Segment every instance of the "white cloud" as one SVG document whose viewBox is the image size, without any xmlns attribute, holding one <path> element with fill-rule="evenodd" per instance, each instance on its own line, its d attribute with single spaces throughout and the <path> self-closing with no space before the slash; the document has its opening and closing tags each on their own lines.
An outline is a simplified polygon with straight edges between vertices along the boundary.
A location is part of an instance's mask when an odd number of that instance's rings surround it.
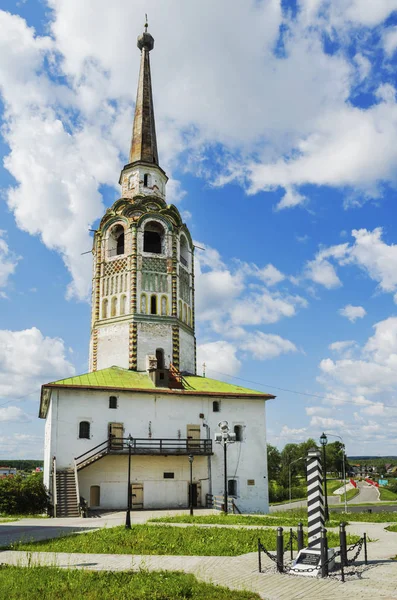
<svg viewBox="0 0 397 600">
<path fill-rule="evenodd" d="M 333 418 L 317 416 L 313 416 L 311 419 L 310 424 L 312 427 L 331 428 L 333 427 L 340 428 L 344 426 L 344 421 L 335 419 Z"/>
<path fill-rule="evenodd" d="M 258 277 L 266 284 L 271 286 L 275 285 L 279 283 L 285 279 L 285 275 L 282 273 L 275 267 L 270 263 L 263 268 L 258 271 Z"/>
<path fill-rule="evenodd" d="M 0 408 L 0 422 L 8 422 L 12 423 L 21 422 L 27 422 L 32 420 L 30 416 L 25 413 L 21 408 L 14 406 L 10 406 L 8 407 Z"/>
<path fill-rule="evenodd" d="M 361 319 L 367 314 L 365 309 L 361 306 L 354 306 L 349 304 L 342 308 L 338 310 L 340 311 L 338 311 L 340 315 L 345 317 L 351 321 L 353 324 L 357 319 Z"/>
<path fill-rule="evenodd" d="M 0 298 L 6 294 L 1 291 L 1 288 L 5 288 L 8 284 L 9 278 L 15 271 L 19 258 L 10 250 L 8 245 L 5 239 L 4 240 L 5 232 L 0 230 Z"/>
<path fill-rule="evenodd" d="M 200 344 L 197 347 L 197 357 L 198 373 L 201 374 L 203 362 L 205 363 L 208 376 L 216 378 L 217 373 L 225 375 L 238 375 L 241 365 L 240 361 L 236 355 L 237 350 L 236 346 L 226 341 L 220 340 L 219 341 Z"/>
<path fill-rule="evenodd" d="M 334 351 L 332 352 L 343 354 L 357 344 L 354 340 L 346 340 L 344 341 L 337 341 L 332 343 L 328 346 L 330 350 Z"/>
<path fill-rule="evenodd" d="M 275 210 L 280 210 L 297 206 L 304 204 L 307 200 L 307 198 L 299 193 L 297 190 L 290 186 L 286 186 L 286 191 L 283 197 L 277 205 Z"/>
<path fill-rule="evenodd" d="M 38 391 L 40 386 L 44 382 L 73 375 L 75 371 L 73 365 L 67 360 L 64 344 L 61 339 L 46 337 L 35 327 L 26 330 L 16 331 L 0 330 L 0 396 L 7 397 L 19 397 L 30 394 L 36 390 Z"/>
<path fill-rule="evenodd" d="M 328 407 L 322 406 L 311 406 L 309 407 L 305 407 L 306 414 L 309 416 L 328 416 L 332 411 L 332 409 Z"/>
<path fill-rule="evenodd" d="M 239 345 L 242 350 L 250 352 L 255 359 L 264 360 L 279 356 L 284 353 L 293 352 L 297 352 L 297 348 L 292 342 L 277 335 L 271 334 L 267 334 L 258 331 L 258 332 L 248 335 L 244 341 Z"/>
<path fill-rule="evenodd" d="M 277 293 L 270 294 L 268 290 L 264 290 L 260 293 L 252 293 L 249 297 L 235 302 L 230 311 L 231 318 L 234 324 L 241 325 L 256 325 L 274 323 L 285 317 L 293 317 L 296 313 L 296 306 L 306 306 L 306 301 L 302 298 L 298 296 L 287 296 Z"/>
<path fill-rule="evenodd" d="M 280 437 L 289 440 L 292 438 L 295 439 L 299 439 L 303 441 L 307 436 L 307 429 L 305 428 L 289 428 L 288 426 L 284 425 L 281 430 L 280 435 Z"/>
<path fill-rule="evenodd" d="M 328 289 L 332 289 L 342 285 L 333 265 L 319 254 L 314 260 L 308 262 L 304 274 L 306 278 L 311 280 L 316 283 L 322 285 Z"/>
<path fill-rule="evenodd" d="M 387 28 L 385 32 L 383 38 L 384 47 L 387 55 L 390 57 L 393 55 L 397 47 L 397 26 Z"/>
</svg>

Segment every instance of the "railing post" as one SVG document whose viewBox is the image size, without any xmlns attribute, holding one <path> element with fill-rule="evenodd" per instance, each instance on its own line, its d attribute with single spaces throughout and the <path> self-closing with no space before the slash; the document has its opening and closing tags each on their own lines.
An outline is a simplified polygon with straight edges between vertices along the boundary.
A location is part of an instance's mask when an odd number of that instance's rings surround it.
<svg viewBox="0 0 397 600">
<path fill-rule="evenodd" d="M 284 565 L 284 551 L 283 532 L 283 528 L 278 526 L 277 531 L 277 571 L 280 573 L 284 572 L 283 571 Z"/>
<path fill-rule="evenodd" d="M 301 523 L 298 524 L 297 533 L 297 539 L 298 551 L 302 550 L 304 546 L 304 539 L 303 524 Z"/>
<path fill-rule="evenodd" d="M 340 547 L 341 564 L 343 564 L 343 566 L 347 566 L 347 552 L 346 531 L 346 523 L 342 522 L 339 527 Z"/>
<path fill-rule="evenodd" d="M 369 564 L 368 563 L 367 550 L 367 538 L 366 533 L 363 534 L 364 546 L 364 557 L 365 565 Z"/>
<path fill-rule="evenodd" d="M 323 527 L 321 530 L 320 546 L 321 560 L 321 577 L 323 578 L 328 576 L 328 553 L 327 534 L 327 530 Z"/>
<path fill-rule="evenodd" d="M 290 556 L 291 562 L 293 559 L 293 530 L 294 529 L 290 528 Z"/>
<path fill-rule="evenodd" d="M 259 537 L 258 540 L 258 568 L 260 573 L 262 572 L 261 557 L 261 543 Z"/>
</svg>

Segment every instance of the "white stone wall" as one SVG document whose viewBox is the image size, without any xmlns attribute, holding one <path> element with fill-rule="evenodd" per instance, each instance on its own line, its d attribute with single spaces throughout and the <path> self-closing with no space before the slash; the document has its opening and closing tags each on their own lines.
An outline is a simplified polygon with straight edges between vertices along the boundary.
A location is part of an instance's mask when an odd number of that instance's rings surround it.
<svg viewBox="0 0 397 600">
<path fill-rule="evenodd" d="M 150 430 L 152 438 L 187 438 L 187 425 L 201 425 L 201 439 L 207 438 L 207 431 L 203 424 L 208 422 L 213 440 L 219 420 L 228 420 L 231 427 L 241 424 L 244 428 L 244 440 L 228 446 L 228 473 L 230 479 L 236 478 L 238 487 L 236 503 L 240 509 L 246 512 L 268 512 L 265 417 L 264 401 L 244 398 L 229 399 L 210 397 L 182 396 L 154 392 L 150 394 L 118 392 L 118 409 L 109 409 L 109 393 L 100 391 L 60 390 L 57 426 L 57 434 L 53 431 L 52 454 L 56 454 L 58 467 L 65 468 L 73 465 L 73 459 L 107 439 L 109 422 L 123 423 L 125 436 L 131 433 L 132 437 L 148 439 Z M 223 494 L 223 447 L 213 443 L 214 455 L 212 459 L 212 490 L 215 495 Z M 148 507 L 162 502 L 165 508 L 176 497 L 158 493 L 158 489 L 167 490 L 158 484 L 151 483 L 146 489 L 145 502 Z M 101 485 L 97 477 L 105 464 L 102 458 L 96 463 L 98 471 L 95 483 L 91 483 L 89 473 L 93 466 L 81 471 L 87 495 L 87 486 L 95 484 Z M 91 435 L 89 439 L 78 439 L 79 421 L 89 421 L 91 425 Z M 144 457 L 148 462 L 153 461 L 153 470 L 148 472 L 148 481 L 158 481 L 159 466 L 154 466 L 159 457 Z M 221 401 L 221 411 L 213 413 L 213 400 Z M 144 467 L 136 476 L 138 481 L 146 472 Z M 118 482 L 122 485 L 122 467 L 120 467 Z M 207 459 L 201 456 L 203 466 L 207 464 Z M 110 483 L 105 474 L 102 483 Z M 124 471 L 124 486 L 128 474 Z M 254 480 L 254 485 L 248 485 L 248 480 Z M 121 505 L 115 505 L 106 508 L 117 508 Z M 204 419 L 199 417 L 204 413 Z M 138 461 L 136 465 L 144 464 Z"/>
<path fill-rule="evenodd" d="M 154 166 L 152 167 L 145 165 L 137 165 L 123 171 L 121 184 L 122 188 L 122 198 L 132 198 L 137 195 L 155 195 L 165 200 L 167 176 Z M 149 181 L 148 186 L 144 187 L 144 175 L 149 174 Z"/>
<path fill-rule="evenodd" d="M 186 331 L 180 326 L 180 371 L 186 371 L 194 374 L 196 371 L 195 359 L 194 350 L 194 337 L 192 333 Z"/>
<path fill-rule="evenodd" d="M 106 326 L 98 327 L 98 342 L 97 365 L 98 370 L 115 365 L 124 368 L 129 368 L 128 354 L 129 346 L 129 325 L 128 321 L 112 323 Z"/>
<path fill-rule="evenodd" d="M 45 424 L 44 439 L 44 462 L 43 479 L 45 486 L 49 489 L 50 484 L 51 462 L 51 441 L 53 438 L 52 434 L 53 416 L 53 402 L 51 401 L 49 406 L 46 420 Z"/>
<path fill-rule="evenodd" d="M 172 358 L 172 332 L 171 325 L 161 323 L 146 322 L 142 323 L 138 323 L 137 369 L 139 371 L 146 371 L 146 357 L 148 354 L 155 355 L 155 351 L 160 348 L 164 350 L 164 356 L 165 366 L 169 368 L 170 356 Z"/>
</svg>

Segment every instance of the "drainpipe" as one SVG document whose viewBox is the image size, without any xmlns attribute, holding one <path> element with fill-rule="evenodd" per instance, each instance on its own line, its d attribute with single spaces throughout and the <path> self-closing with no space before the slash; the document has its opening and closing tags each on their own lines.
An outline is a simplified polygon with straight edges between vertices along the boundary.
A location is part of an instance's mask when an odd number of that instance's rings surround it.
<svg viewBox="0 0 397 600">
<path fill-rule="evenodd" d="M 211 460 L 211 456 L 210 454 L 207 458 L 208 468 L 209 492 L 209 495 L 213 496 L 212 495 L 212 479 Z M 207 430 L 207 439 L 209 440 L 211 439 L 210 428 L 208 424 L 203 422 L 203 428 L 204 426 Z"/>
</svg>

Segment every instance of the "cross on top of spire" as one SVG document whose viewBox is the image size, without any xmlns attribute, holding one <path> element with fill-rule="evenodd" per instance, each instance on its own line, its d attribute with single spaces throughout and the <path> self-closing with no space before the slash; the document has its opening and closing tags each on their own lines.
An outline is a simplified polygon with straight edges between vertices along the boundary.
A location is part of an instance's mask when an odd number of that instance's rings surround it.
<svg viewBox="0 0 397 600">
<path fill-rule="evenodd" d="M 148 25 L 148 18 L 146 12 L 145 15 L 145 26 L 144 24 L 145 29 L 145 33 L 147 33 Z"/>
</svg>

